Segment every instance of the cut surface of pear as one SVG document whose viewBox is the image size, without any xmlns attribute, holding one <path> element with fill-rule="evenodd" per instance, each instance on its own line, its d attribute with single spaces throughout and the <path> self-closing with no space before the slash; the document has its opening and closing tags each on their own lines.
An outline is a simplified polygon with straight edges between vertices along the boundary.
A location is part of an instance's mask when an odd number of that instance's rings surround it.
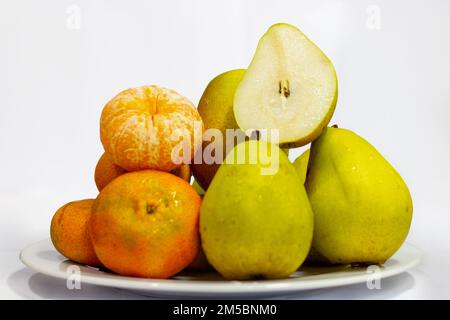
<svg viewBox="0 0 450 320">
<path fill-rule="evenodd" d="M 279 129 L 280 144 L 289 147 L 305 145 L 315 139 L 330 120 L 336 106 L 338 89 L 336 73 L 332 63 L 319 48 L 315 45 L 297 28 L 288 24 L 276 24 L 269 28 L 260 40 L 253 59 L 237 89 L 234 98 L 234 115 L 239 126 L 242 130 Z"/>
</svg>

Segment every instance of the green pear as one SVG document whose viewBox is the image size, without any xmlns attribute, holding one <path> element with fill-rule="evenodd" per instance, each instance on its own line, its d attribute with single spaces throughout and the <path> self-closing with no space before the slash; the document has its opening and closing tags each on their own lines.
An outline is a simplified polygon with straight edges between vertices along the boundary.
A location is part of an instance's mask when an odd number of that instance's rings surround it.
<svg viewBox="0 0 450 320">
<path fill-rule="evenodd" d="M 239 144 L 232 149 L 219 169 L 206 192 L 200 211 L 200 230 L 203 249 L 210 264 L 225 278 L 241 280 L 256 278 L 285 278 L 298 269 L 305 259 L 310 248 L 313 232 L 313 214 L 304 187 L 299 181 L 295 169 L 286 156 L 276 145 L 261 141 L 251 140 Z"/>
<path fill-rule="evenodd" d="M 310 149 L 308 149 L 302 153 L 294 162 L 293 164 L 300 178 L 301 183 L 303 184 L 305 183 L 308 165 L 310 153 Z"/>
<path fill-rule="evenodd" d="M 413 207 L 411 197 L 408 188 L 398 173 L 371 144 L 351 131 L 337 128 L 326 128 L 319 138 L 312 143 L 306 184 L 306 188 L 314 214 L 314 228 L 313 248 L 322 256 L 332 263 L 383 263 L 397 251 L 405 240 L 411 224 Z"/>
<path fill-rule="evenodd" d="M 249 130 L 274 129 L 279 130 L 280 145 L 284 147 L 295 147 L 304 145 L 314 140 L 331 119 L 337 102 L 338 86 L 336 73 L 333 65 L 323 52 L 297 28 L 289 24 L 279 23 L 270 27 L 260 40 L 253 58 L 242 80 L 237 87 L 234 99 L 234 113 L 238 126 L 245 131 Z"/>
<path fill-rule="evenodd" d="M 234 117 L 233 108 L 233 102 L 235 91 L 238 85 L 245 73 L 246 69 L 236 69 L 220 74 L 211 81 L 206 88 L 199 102 L 198 111 L 202 118 L 205 130 L 214 128 L 220 130 L 224 138 L 226 137 L 226 129 L 239 129 Z M 204 190 L 206 190 L 218 169 L 221 163 L 208 164 L 203 161 L 199 164 L 192 164 L 191 166 L 195 179 Z M 226 154 L 226 143 L 223 143 L 223 158 Z M 210 143 L 205 141 L 202 150 Z"/>
<path fill-rule="evenodd" d="M 305 184 L 308 166 L 310 154 L 310 149 L 307 149 L 295 160 L 293 164 L 300 178 L 301 184 Z M 312 247 L 311 247 L 310 251 L 306 259 L 305 264 L 307 263 L 313 265 L 318 265 L 329 264 L 329 261 L 322 256 Z"/>
<path fill-rule="evenodd" d="M 308 166 L 310 154 L 310 149 L 307 149 L 295 160 L 293 164 L 296 170 L 302 184 L 305 184 Z M 322 256 L 312 247 L 311 247 L 310 251 L 306 259 L 305 263 L 316 265 L 317 264 L 328 264 L 329 262 Z"/>
<path fill-rule="evenodd" d="M 203 196 L 205 193 L 204 189 L 200 186 L 196 179 L 195 178 L 192 184 L 192 186 L 197 193 L 198 195 Z"/>
</svg>

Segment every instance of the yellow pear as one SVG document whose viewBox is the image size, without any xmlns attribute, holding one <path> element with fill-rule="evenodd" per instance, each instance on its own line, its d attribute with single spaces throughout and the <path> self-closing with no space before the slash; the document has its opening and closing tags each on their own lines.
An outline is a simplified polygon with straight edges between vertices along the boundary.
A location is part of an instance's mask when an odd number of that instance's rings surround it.
<svg viewBox="0 0 450 320">
<path fill-rule="evenodd" d="M 399 249 L 408 234 L 412 218 L 413 205 L 409 190 L 402 178 L 374 147 L 361 137 L 349 130 L 337 128 L 326 128 L 319 138 L 312 143 L 307 176 L 305 185 L 314 214 L 314 230 L 313 247 L 319 254 L 332 263 L 383 263 Z"/>
<path fill-rule="evenodd" d="M 200 230 L 203 249 L 210 264 L 225 278 L 241 280 L 255 278 L 285 278 L 298 269 L 305 259 L 309 251 L 313 232 L 313 214 L 304 187 L 299 181 L 295 169 L 285 154 L 276 146 L 265 142 L 252 140 L 238 144 L 227 156 L 211 183 L 204 197 L 200 213 Z M 267 154 L 267 159 L 257 158 L 256 162 L 250 159 L 256 154 L 251 150 L 259 150 L 257 154 Z M 245 155 L 245 161 L 236 164 L 232 161 L 236 155 Z M 272 171 L 267 171 L 271 168 L 276 168 Z"/>
<path fill-rule="evenodd" d="M 307 170 L 309 159 L 310 153 L 310 149 L 308 149 L 302 153 L 294 162 L 293 164 L 296 169 L 298 174 L 300 178 L 301 183 L 304 184 L 306 179 Z"/>
<path fill-rule="evenodd" d="M 233 108 L 233 102 L 235 91 L 245 72 L 245 69 L 236 69 L 221 74 L 216 77 L 209 83 L 200 100 L 198 107 L 198 111 L 203 121 L 205 130 L 210 129 L 216 129 L 220 130 L 224 138 L 226 137 L 226 129 L 239 129 L 234 117 Z M 215 163 L 209 165 L 203 161 L 201 164 L 191 164 L 194 177 L 202 189 L 206 190 L 214 176 L 220 165 Z M 226 155 L 226 144 L 223 140 L 223 159 Z M 202 150 L 210 143 L 205 141 Z"/>
</svg>

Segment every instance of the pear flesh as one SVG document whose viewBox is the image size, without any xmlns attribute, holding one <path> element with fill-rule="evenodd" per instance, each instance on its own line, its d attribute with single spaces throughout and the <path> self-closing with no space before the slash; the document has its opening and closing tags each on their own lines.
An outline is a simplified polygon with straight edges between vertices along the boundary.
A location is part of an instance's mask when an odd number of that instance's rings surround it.
<svg viewBox="0 0 450 320">
<path fill-rule="evenodd" d="M 274 279 L 287 277 L 298 269 L 305 259 L 309 251 L 313 233 L 313 214 L 303 185 L 300 183 L 294 167 L 289 161 L 285 153 L 277 147 L 266 142 L 251 140 L 237 145 L 229 154 L 217 172 L 205 194 L 200 213 L 200 230 L 203 249 L 210 264 L 225 278 L 239 280 L 258 278 Z M 270 164 L 277 160 L 280 168 L 273 174 L 262 174 L 261 169 L 267 167 L 267 161 L 250 162 L 248 156 L 253 147 L 260 148 L 268 145 Z M 231 164 L 230 158 L 243 153 L 247 154 L 244 164 Z"/>
<path fill-rule="evenodd" d="M 335 109 L 337 98 L 337 77 L 333 65 L 321 50 L 316 46 L 297 28 L 288 24 L 276 24 L 267 31 L 260 40 L 253 59 L 237 89 L 234 98 L 234 112 L 237 123 L 242 130 L 266 130 L 275 129 L 279 130 L 280 144 L 287 147 L 292 147 L 304 145 L 314 140 L 328 123 Z"/>
<path fill-rule="evenodd" d="M 397 251 L 405 240 L 411 224 L 413 207 L 410 193 L 404 181 L 394 168 L 390 165 L 376 149 L 365 140 L 349 130 L 334 128 L 326 128 L 320 137 L 312 143 L 307 175 L 306 180 L 306 188 L 314 214 L 314 228 L 313 248 L 322 256 L 332 263 L 383 263 Z"/>
</svg>

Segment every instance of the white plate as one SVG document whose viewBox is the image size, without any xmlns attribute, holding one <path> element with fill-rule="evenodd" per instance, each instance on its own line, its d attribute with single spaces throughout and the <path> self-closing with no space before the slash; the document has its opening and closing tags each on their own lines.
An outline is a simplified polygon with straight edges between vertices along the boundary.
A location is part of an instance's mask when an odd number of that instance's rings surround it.
<svg viewBox="0 0 450 320">
<path fill-rule="evenodd" d="M 213 298 L 224 297 L 232 298 L 255 297 L 271 297 L 290 294 L 305 290 L 320 289 L 366 282 L 373 278 L 373 273 L 364 268 L 356 268 L 348 266 L 326 267 L 303 267 L 289 278 L 280 280 L 234 281 L 225 280 L 215 273 L 183 273 L 171 279 L 162 280 L 125 277 L 78 264 L 66 259 L 56 252 L 50 240 L 46 239 L 29 246 L 21 251 L 20 258 L 23 263 L 34 270 L 49 276 L 65 279 L 79 271 L 81 283 L 85 283 L 123 289 L 145 295 L 157 297 Z M 404 244 L 401 249 L 378 270 L 380 279 L 390 277 L 401 273 L 413 267 L 419 263 L 421 254 L 418 249 L 408 244 Z"/>
</svg>

